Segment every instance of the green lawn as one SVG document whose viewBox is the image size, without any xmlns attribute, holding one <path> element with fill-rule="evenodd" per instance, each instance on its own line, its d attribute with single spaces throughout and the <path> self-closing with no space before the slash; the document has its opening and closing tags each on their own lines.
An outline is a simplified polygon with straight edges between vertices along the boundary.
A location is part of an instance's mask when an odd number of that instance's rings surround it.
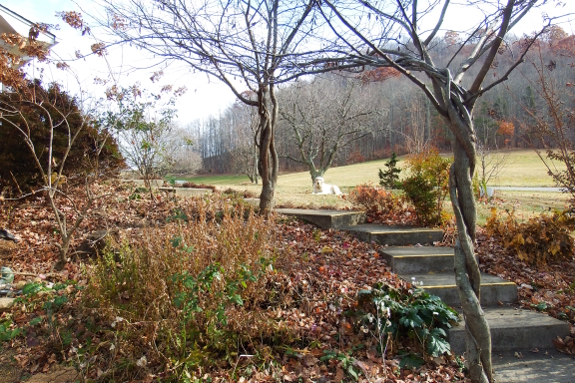
<svg viewBox="0 0 575 383">
<path fill-rule="evenodd" d="M 228 186 L 245 184 L 250 182 L 248 176 L 238 175 L 227 175 L 207 176 L 203 175 L 205 176 L 186 178 L 177 178 L 180 179 L 184 179 L 197 184 L 208 184 L 210 185 L 227 187 Z"/>
<path fill-rule="evenodd" d="M 507 155 L 509 160 L 498 178 L 492 181 L 491 186 L 554 186 L 552 179 L 547 175 L 547 169 L 533 150 L 513 150 L 500 152 Z M 353 188 L 358 184 L 368 182 L 378 183 L 378 169 L 383 168 L 387 159 L 330 168 L 325 176 L 326 182 L 335 182 L 343 189 Z M 219 186 L 236 186 L 249 184 L 248 176 L 225 175 L 186 178 L 194 183 L 204 183 Z M 311 189 L 311 179 L 308 171 L 279 175 L 279 186 L 286 189 L 284 191 L 299 190 L 307 187 Z M 398 167 L 404 167 L 404 157 L 399 157 Z"/>
<path fill-rule="evenodd" d="M 552 179 L 547 174 L 547 169 L 534 151 L 530 150 L 515 150 L 502 152 L 508 156 L 507 164 L 497 179 L 490 183 L 490 186 L 554 186 Z M 346 200 L 333 196 L 324 196 L 312 195 L 312 182 L 308 171 L 280 175 L 278 182 L 276 194 L 276 203 L 280 205 L 310 207 L 339 207 L 350 206 Z M 554 208 L 564 208 L 566 203 L 566 195 L 561 193 L 537 192 L 497 191 L 496 196 L 500 198 L 494 204 L 503 209 L 516 209 L 519 215 L 527 217 Z M 359 184 L 370 182 L 378 184 L 378 169 L 383 168 L 388 159 L 330 168 L 324 177 L 327 183 L 336 183 L 345 194 Z M 258 196 L 262 186 L 251 184 L 247 176 L 218 175 L 187 178 L 190 182 L 214 185 L 221 189 L 230 188 L 241 190 L 248 190 Z M 478 207 L 479 222 L 484 222 L 492 205 Z M 404 165 L 404 158 L 400 156 L 398 165 L 401 169 Z"/>
<path fill-rule="evenodd" d="M 507 164 L 504 168 L 499 178 L 492 182 L 493 186 L 555 186 L 553 180 L 549 175 L 546 167 L 536 153 L 532 150 L 523 150 L 519 151 L 511 151 L 503 152 L 509 155 L 509 160 Z"/>
</svg>

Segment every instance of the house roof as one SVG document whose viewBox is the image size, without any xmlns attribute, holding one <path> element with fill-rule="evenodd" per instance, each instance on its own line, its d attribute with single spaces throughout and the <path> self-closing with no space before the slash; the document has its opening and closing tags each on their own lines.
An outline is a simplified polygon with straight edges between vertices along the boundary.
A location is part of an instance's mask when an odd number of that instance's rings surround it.
<svg viewBox="0 0 575 383">
<path fill-rule="evenodd" d="M 5 33 L 17 33 L 25 37 L 27 37 L 31 28 L 35 23 L 27 19 L 5 7 L 0 4 L 0 34 Z M 41 32 L 37 40 L 43 43 L 49 48 L 58 43 L 55 35 L 49 32 Z M 7 46 L 0 38 L 0 46 L 10 51 L 17 50 L 12 53 L 17 53 L 18 48 Z M 28 61 L 29 57 L 23 57 L 23 61 Z"/>
</svg>

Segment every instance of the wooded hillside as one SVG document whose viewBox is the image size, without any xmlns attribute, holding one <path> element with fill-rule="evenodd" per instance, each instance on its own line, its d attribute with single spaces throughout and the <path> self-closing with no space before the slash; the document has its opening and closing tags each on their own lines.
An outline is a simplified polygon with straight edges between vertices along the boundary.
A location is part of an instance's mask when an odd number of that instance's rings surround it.
<svg viewBox="0 0 575 383">
<path fill-rule="evenodd" d="M 282 171 L 306 170 L 306 165 L 295 160 L 300 158 L 297 135 L 293 125 L 298 125 L 301 136 L 308 139 L 301 148 L 306 152 L 314 149 L 318 151 L 316 162 L 329 154 L 327 148 L 340 133 L 345 135 L 334 158 L 333 165 L 337 166 L 390 157 L 392 152 L 399 154 L 419 152 L 426 147 L 433 146 L 441 150 L 451 150 L 451 133 L 429 101 L 408 79 L 389 68 L 365 69 L 354 72 L 339 72 L 307 77 L 280 89 L 278 96 L 281 100 L 280 124 L 276 136 Z M 536 67 L 546 66 L 556 83 L 568 85 L 556 87 L 561 99 L 567 104 L 573 104 L 570 84 L 574 82 L 571 55 L 575 50 L 575 36 L 569 35 L 556 25 L 538 42 L 532 47 L 527 60 L 511 73 L 507 82 L 482 96 L 475 108 L 475 127 L 479 143 L 489 148 L 524 148 L 529 146 L 530 130 L 533 121 L 527 110 L 541 116 L 545 113 L 545 104 L 535 91 L 538 87 Z M 254 163 L 253 134 L 256 109 L 237 103 L 223 111 L 220 115 L 190 123 L 186 128 L 196 137 L 206 173 L 234 173 L 249 174 L 255 171 Z M 455 32 L 449 32 L 437 40 L 433 48 L 445 62 L 459 49 L 458 59 L 462 61 L 474 46 L 464 46 Z M 525 38 L 513 37 L 499 53 L 489 75 L 496 77 L 505 72 L 525 42 Z M 448 66 L 456 68 L 462 63 L 453 60 Z"/>
</svg>

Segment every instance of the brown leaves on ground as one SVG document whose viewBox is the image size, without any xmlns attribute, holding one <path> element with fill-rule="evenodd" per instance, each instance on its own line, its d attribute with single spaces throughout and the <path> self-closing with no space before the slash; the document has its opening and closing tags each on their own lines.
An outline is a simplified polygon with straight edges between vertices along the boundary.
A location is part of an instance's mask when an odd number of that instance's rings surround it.
<svg viewBox="0 0 575 383">
<path fill-rule="evenodd" d="M 310 363 L 307 355 L 312 355 L 314 360 L 325 355 L 326 351 L 337 351 L 353 357 L 356 370 L 364 372 L 359 381 L 372 381 L 379 378 L 383 382 L 452 381 L 464 379 L 454 362 L 439 358 L 414 371 L 400 369 L 396 354 L 391 353 L 384 366 L 376 351 L 379 346 L 376 338 L 357 330 L 352 318 L 345 315 L 348 311 L 356 308 L 356 296 L 359 290 L 370 289 L 374 283 L 382 281 L 397 288 L 409 287 L 408 283 L 398 278 L 383 259 L 379 258 L 378 245 L 364 243 L 346 233 L 333 230 L 324 231 L 297 221 L 289 221 L 282 226 L 283 243 L 290 255 L 279 260 L 277 266 L 284 274 L 283 287 L 290 292 L 285 295 L 291 300 L 286 310 L 275 314 L 287 320 L 287 326 L 296 330 L 299 337 L 308 341 L 311 346 L 296 351 L 298 355 L 287 358 L 284 354 L 284 381 L 296 381 L 300 376 L 309 379 L 322 375 L 332 381 L 352 381 L 348 374 L 344 374 L 344 367 L 339 360 L 330 360 L 327 365 Z M 409 342 L 401 345 L 402 351 L 419 351 L 416 346 Z"/>
<path fill-rule="evenodd" d="M 513 250 L 505 247 L 497 238 L 488 236 L 484 230 L 480 229 L 477 233 L 477 253 L 480 259 L 480 267 L 481 271 L 512 281 L 517 284 L 518 288 L 519 303 L 524 307 L 534 310 L 545 311 L 550 315 L 563 320 L 569 320 L 572 324 L 575 320 L 575 259 L 544 265 L 532 265 L 518 259 Z"/>
<path fill-rule="evenodd" d="M 575 326 L 571 325 L 570 328 L 570 334 L 563 339 L 562 340 L 559 336 L 554 339 L 553 342 L 558 351 L 571 355 L 575 355 Z"/>
<path fill-rule="evenodd" d="M 13 246 L 9 255 L 3 252 L 3 259 L 10 259 L 10 266 L 14 271 L 44 274 L 49 272 L 53 263 L 57 260 L 59 236 L 53 213 L 43 195 L 39 193 L 23 201 L 4 201 L 2 207 L 3 213 L 0 217 L 3 226 L 10 229 L 20 240 L 17 246 Z M 85 238 L 95 231 L 116 229 L 131 230 L 146 227 L 162 226 L 166 222 L 166 218 L 177 205 L 176 201 L 163 194 L 158 195 L 156 203 L 148 199 L 130 198 L 136 186 L 129 183 L 109 182 L 92 186 L 92 193 L 100 198 L 96 199 L 86 218 L 75 233 L 69 256 L 74 257 L 74 251 Z M 81 210 L 86 201 L 84 188 L 70 188 L 66 191 L 69 199 L 62 198 L 57 200 L 58 207 L 67 215 L 68 222 L 73 222 L 77 216 L 71 203 L 75 203 Z M 68 264 L 61 278 L 78 280 L 79 269 L 77 264 Z"/>
<path fill-rule="evenodd" d="M 420 352 L 419 345 L 408 339 L 394 346 L 383 364 L 377 339 L 359 330 L 346 311 L 355 309 L 357 292 L 381 281 L 396 287 L 408 287 L 407 282 L 400 280 L 379 256 L 378 245 L 363 243 L 345 233 L 333 230 L 325 231 L 292 219 L 280 219 L 274 228 L 278 238 L 278 257 L 275 267 L 277 271 L 268 283 L 279 292 L 281 303 L 270 307 L 265 313 L 277 321 L 280 328 L 290 328 L 293 341 L 266 351 L 266 359 L 275 361 L 264 367 L 251 361 L 251 357 L 244 355 L 236 361 L 222 361 L 215 364 L 214 370 L 205 373 L 215 381 L 237 381 L 248 382 L 313 380 L 318 381 L 354 381 L 348 369 L 361 373 L 358 382 L 376 381 L 385 382 L 437 382 L 460 381 L 465 379 L 453 359 L 435 358 L 417 369 L 399 369 L 398 348 L 406 352 Z M 80 316 L 79 306 L 82 292 L 78 291 L 53 318 L 54 323 L 61 323 L 73 331 L 71 346 L 64 347 L 54 339 L 33 331 L 4 344 L 13 354 L 12 363 L 27 373 L 53 372 L 60 363 L 71 363 L 79 367 L 78 350 L 90 343 L 98 349 L 97 359 L 128 358 L 133 355 L 134 375 L 147 382 L 165 375 L 165 364 L 152 365 L 152 357 L 143 363 L 139 358 L 150 349 L 136 349 L 141 342 L 134 342 L 126 355 L 115 354 L 112 342 L 92 327 L 94 318 Z M 19 203 L 3 202 L 2 223 L 21 239 L 20 243 L 2 253 L 2 264 L 22 273 L 46 274 L 57 257 L 59 238 L 50 208 L 42 196 L 38 195 Z M 97 200 L 73 240 L 72 254 L 89 234 L 101 229 L 118 230 L 128 236 L 147 227 L 163 227 L 178 205 L 177 201 L 166 195 L 159 195 L 156 204 L 145 197 L 133 199 L 134 186 L 116 183 L 96 185 L 95 194 L 108 196 Z M 10 315 L 15 326 L 25 326 L 34 318 L 45 313 L 38 305 L 36 310 L 18 310 L 2 314 L 1 320 Z M 86 281 L 79 262 L 71 262 L 60 275 L 60 280 L 72 279 L 85 286 Z M 133 324 L 130 336 L 147 339 L 152 335 L 142 329 L 153 329 L 154 325 L 139 327 Z M 97 368 L 87 371 L 85 366 L 82 373 L 97 381 L 105 380 L 107 371 Z M 82 205 L 82 189 L 67 190 L 76 203 Z M 62 200 L 62 209 L 73 220 L 74 211 L 69 203 Z M 321 360 L 328 352 L 344 356 L 348 364 L 339 359 Z"/>
</svg>

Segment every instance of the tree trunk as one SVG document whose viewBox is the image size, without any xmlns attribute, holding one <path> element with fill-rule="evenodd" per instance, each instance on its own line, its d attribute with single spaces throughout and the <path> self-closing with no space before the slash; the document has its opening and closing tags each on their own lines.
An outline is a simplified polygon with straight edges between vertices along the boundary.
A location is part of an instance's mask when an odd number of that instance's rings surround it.
<svg viewBox="0 0 575 383">
<path fill-rule="evenodd" d="M 62 237 L 63 241 L 63 244 L 59 251 L 59 260 L 53 265 L 52 269 L 54 270 L 59 271 L 63 270 L 68 261 L 67 253 L 68 253 L 70 245 L 71 239 L 70 235 L 67 237 Z"/>
<path fill-rule="evenodd" d="M 269 213 L 273 207 L 273 201 L 275 193 L 275 188 L 277 180 L 277 174 L 275 178 L 273 168 L 278 166 L 276 161 L 275 163 L 273 159 L 272 148 L 273 148 L 270 128 L 269 126 L 262 130 L 262 140 L 260 145 L 260 149 L 258 165 L 258 169 L 261 177 L 262 185 L 262 190 L 260 196 L 260 213 L 265 215 Z"/>
<path fill-rule="evenodd" d="M 454 109 L 449 114 L 450 120 L 450 127 L 456 136 L 454 144 L 454 162 L 451 167 L 450 176 L 450 195 L 457 225 L 458 237 L 455 247 L 454 267 L 456 282 L 465 321 L 466 331 L 466 356 L 472 382 L 482 383 L 493 382 L 491 356 L 491 341 L 489 327 L 480 304 L 480 273 L 474 249 L 476 218 L 476 208 L 472 185 L 472 178 L 475 162 L 475 143 L 473 126 L 466 123 Z"/>
<path fill-rule="evenodd" d="M 253 164 L 252 168 L 253 176 L 254 181 L 252 182 L 256 184 L 256 185 L 259 184 L 258 164 L 258 156 L 257 149 L 254 149 L 253 158 Z"/>
<path fill-rule="evenodd" d="M 269 93 L 271 101 L 269 106 L 265 97 L 266 89 L 261 89 L 258 95 L 260 102 L 259 108 L 260 122 L 260 134 L 259 149 L 258 170 L 260 174 L 262 183 L 262 191 L 260 197 L 260 214 L 265 215 L 269 214 L 273 206 L 275 191 L 279 169 L 279 160 L 274 140 L 275 125 L 277 121 L 277 102 L 272 87 L 270 86 Z"/>
<path fill-rule="evenodd" d="M 313 183 L 317 177 L 323 177 L 324 173 L 325 175 L 325 170 L 323 169 L 316 169 L 315 167 L 311 168 L 312 164 L 310 167 L 310 173 L 312 181 L 312 185 Z"/>
<path fill-rule="evenodd" d="M 262 191 L 260 195 L 260 214 L 265 215 L 269 214 L 272 208 L 275 194 L 275 189 L 277 182 L 277 175 L 273 176 L 273 168 L 277 166 L 277 161 L 275 164 L 272 158 L 273 156 L 270 152 L 261 153 L 261 155 L 259 163 L 261 172 L 260 172 L 262 183 Z M 265 156 L 268 160 L 261 160 Z"/>
</svg>

